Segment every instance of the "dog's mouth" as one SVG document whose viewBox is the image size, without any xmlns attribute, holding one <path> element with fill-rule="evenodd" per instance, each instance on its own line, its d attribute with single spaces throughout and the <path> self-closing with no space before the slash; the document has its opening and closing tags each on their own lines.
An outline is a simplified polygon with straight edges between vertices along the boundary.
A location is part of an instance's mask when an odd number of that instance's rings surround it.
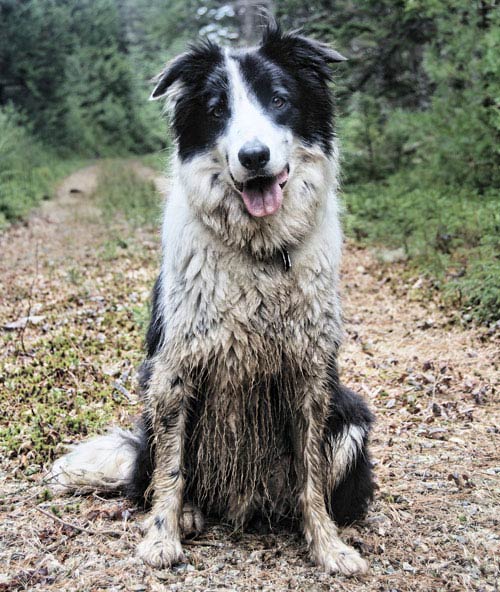
<svg viewBox="0 0 500 592">
<path fill-rule="evenodd" d="M 250 179 L 243 183 L 239 183 L 233 177 L 232 179 L 236 188 L 241 194 L 246 208 L 249 214 L 255 217 L 263 217 L 271 215 L 277 212 L 281 206 L 283 199 L 283 189 L 288 181 L 289 171 L 288 163 L 281 173 L 275 176 L 260 176 Z"/>
</svg>

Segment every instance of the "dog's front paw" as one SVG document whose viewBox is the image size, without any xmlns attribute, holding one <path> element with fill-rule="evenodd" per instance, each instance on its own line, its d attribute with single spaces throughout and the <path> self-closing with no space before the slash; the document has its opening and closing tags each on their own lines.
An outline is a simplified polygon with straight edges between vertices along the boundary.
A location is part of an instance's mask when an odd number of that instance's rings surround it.
<svg viewBox="0 0 500 592">
<path fill-rule="evenodd" d="M 326 572 L 331 574 L 336 573 L 340 573 L 347 576 L 361 575 L 367 572 L 369 567 L 367 561 L 364 560 L 355 549 L 342 543 L 335 543 L 327 548 L 315 549 L 313 552 L 313 558 L 318 565 L 323 568 Z"/>
<path fill-rule="evenodd" d="M 186 561 L 180 541 L 166 537 L 162 537 L 159 533 L 149 531 L 142 541 L 138 546 L 137 554 L 144 562 L 152 567 L 159 569 L 182 563 Z"/>
</svg>

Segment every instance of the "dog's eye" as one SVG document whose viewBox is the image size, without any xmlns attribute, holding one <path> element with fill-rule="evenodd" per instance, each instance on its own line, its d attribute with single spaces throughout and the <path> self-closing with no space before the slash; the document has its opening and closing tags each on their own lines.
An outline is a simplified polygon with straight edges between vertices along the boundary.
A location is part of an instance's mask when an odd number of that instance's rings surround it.
<svg viewBox="0 0 500 592">
<path fill-rule="evenodd" d="M 217 119 L 222 117 L 224 115 L 225 111 L 224 106 L 222 105 L 216 105 L 211 111 L 212 116 Z"/>
<path fill-rule="evenodd" d="M 286 103 L 286 99 L 281 96 L 277 95 L 273 97 L 272 102 L 273 106 L 279 109 L 283 107 Z"/>
</svg>

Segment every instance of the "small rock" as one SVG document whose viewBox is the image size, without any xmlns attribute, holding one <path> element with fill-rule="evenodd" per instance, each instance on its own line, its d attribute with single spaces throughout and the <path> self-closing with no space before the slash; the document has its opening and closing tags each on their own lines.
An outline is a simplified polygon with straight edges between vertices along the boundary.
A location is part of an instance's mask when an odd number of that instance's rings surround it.
<svg viewBox="0 0 500 592">
<path fill-rule="evenodd" d="M 22 317 L 15 321 L 3 325 L 3 329 L 8 330 L 14 330 L 21 329 L 25 327 L 29 324 L 36 325 L 42 322 L 46 317 L 43 315 L 32 315 L 30 316 Z"/>
<path fill-rule="evenodd" d="M 110 376 L 114 377 L 120 375 L 121 371 L 121 369 L 119 365 L 110 365 L 106 366 L 103 366 L 102 370 L 104 374 Z"/>
<path fill-rule="evenodd" d="M 252 551 L 247 560 L 247 563 L 251 563 L 260 562 L 262 559 L 263 551 L 261 550 L 254 550 L 256 551 Z"/>
<path fill-rule="evenodd" d="M 415 550 L 424 553 L 428 553 L 429 551 L 429 546 L 422 542 L 418 542 L 415 546 Z"/>
<path fill-rule="evenodd" d="M 445 440 L 446 436 L 447 430 L 443 428 L 430 428 L 425 434 L 428 438 L 440 440 Z"/>
<path fill-rule="evenodd" d="M 415 573 L 416 572 L 416 568 L 415 568 L 408 563 L 404 562 L 402 566 L 402 569 L 407 572 Z"/>
<path fill-rule="evenodd" d="M 194 572 L 195 568 L 192 564 L 182 563 L 178 565 L 177 565 L 172 568 L 172 571 L 179 574 L 181 573 Z"/>
</svg>

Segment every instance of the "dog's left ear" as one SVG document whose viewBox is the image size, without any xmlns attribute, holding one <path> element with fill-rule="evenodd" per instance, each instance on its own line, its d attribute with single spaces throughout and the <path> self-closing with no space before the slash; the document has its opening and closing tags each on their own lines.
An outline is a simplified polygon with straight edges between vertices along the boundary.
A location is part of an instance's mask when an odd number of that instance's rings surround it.
<svg viewBox="0 0 500 592">
<path fill-rule="evenodd" d="M 348 59 L 325 43 L 294 33 L 283 33 L 279 25 L 275 23 L 271 23 L 266 29 L 261 44 L 261 51 L 269 58 L 280 63 L 288 63 L 294 67 L 303 68 L 314 71 L 323 78 L 330 79 L 331 73 L 328 66 L 333 63 L 343 62 Z"/>
</svg>

